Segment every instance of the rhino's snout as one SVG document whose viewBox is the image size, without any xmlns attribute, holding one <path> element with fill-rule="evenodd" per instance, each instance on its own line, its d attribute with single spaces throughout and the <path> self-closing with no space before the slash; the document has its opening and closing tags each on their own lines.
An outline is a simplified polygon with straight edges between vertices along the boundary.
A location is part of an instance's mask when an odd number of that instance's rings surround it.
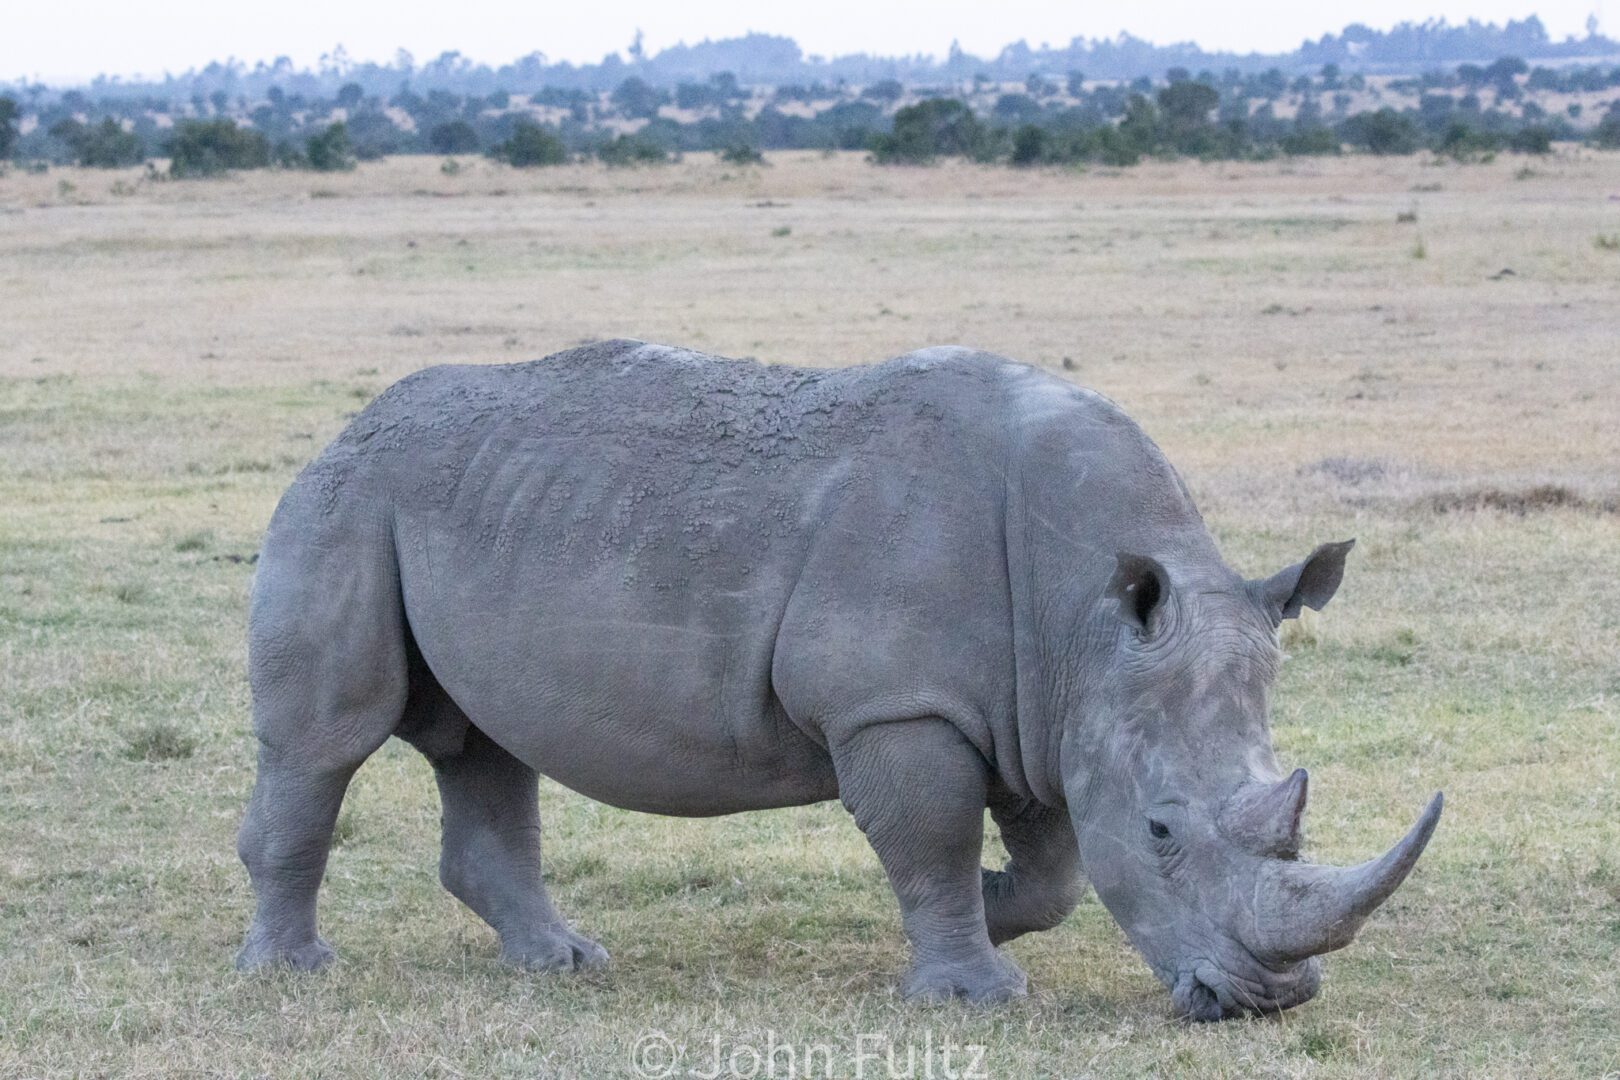
<svg viewBox="0 0 1620 1080">
<path fill-rule="evenodd" d="M 1305 1003 L 1315 996 L 1320 986 L 1320 963 L 1314 957 L 1279 972 L 1256 964 L 1256 972 L 1244 973 L 1228 972 L 1205 962 L 1179 974 L 1171 987 L 1172 1002 L 1178 1013 L 1192 1022 L 1210 1022 L 1246 1015 L 1273 1015 Z"/>
<path fill-rule="evenodd" d="M 1177 1013 L 1194 1022 L 1213 1022 L 1223 1018 L 1224 1011 L 1214 990 L 1189 972 L 1183 972 L 1172 988 L 1172 1002 Z"/>
</svg>

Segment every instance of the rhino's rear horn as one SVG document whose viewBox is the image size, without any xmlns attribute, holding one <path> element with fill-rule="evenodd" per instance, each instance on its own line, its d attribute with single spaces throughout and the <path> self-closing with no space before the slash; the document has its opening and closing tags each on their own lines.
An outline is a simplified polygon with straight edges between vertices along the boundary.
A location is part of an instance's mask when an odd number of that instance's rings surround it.
<svg viewBox="0 0 1620 1080">
<path fill-rule="evenodd" d="M 1263 868 L 1255 900 L 1253 943 L 1255 954 L 1268 961 L 1292 962 L 1347 946 L 1368 916 L 1400 886 L 1415 865 L 1437 825 L 1443 806 L 1443 794 L 1436 793 L 1415 825 L 1402 840 L 1382 856 L 1354 867 L 1340 868 L 1280 860 L 1268 861 Z"/>
<path fill-rule="evenodd" d="M 1302 820 L 1307 801 L 1308 774 L 1304 768 L 1298 768 L 1290 776 L 1275 784 L 1254 787 L 1240 796 L 1224 816 L 1225 828 L 1232 838 L 1249 851 L 1262 856 L 1290 859 L 1297 857 L 1302 842 Z"/>
</svg>

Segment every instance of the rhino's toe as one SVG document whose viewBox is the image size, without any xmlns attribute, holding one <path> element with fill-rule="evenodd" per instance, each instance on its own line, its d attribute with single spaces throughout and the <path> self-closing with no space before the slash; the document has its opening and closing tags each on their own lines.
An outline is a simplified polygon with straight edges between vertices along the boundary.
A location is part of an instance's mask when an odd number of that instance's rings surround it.
<svg viewBox="0 0 1620 1080">
<path fill-rule="evenodd" d="M 545 927 L 533 930 L 522 935 L 503 938 L 501 956 L 505 963 L 525 970 L 546 971 L 596 970 L 606 966 L 610 956 L 600 944 L 565 927 Z"/>
<path fill-rule="evenodd" d="M 284 967 L 300 971 L 317 971 L 331 964 L 336 958 L 335 950 L 321 938 L 293 945 L 278 944 L 266 935 L 251 932 L 235 959 L 236 970 L 246 972 Z"/>
<path fill-rule="evenodd" d="M 940 1003 L 959 998 L 978 1004 L 996 1004 L 1027 996 L 1027 976 L 1013 961 L 1000 952 L 994 952 L 987 957 L 967 964 L 935 962 L 915 965 L 902 983 L 902 996 L 911 1002 Z"/>
</svg>

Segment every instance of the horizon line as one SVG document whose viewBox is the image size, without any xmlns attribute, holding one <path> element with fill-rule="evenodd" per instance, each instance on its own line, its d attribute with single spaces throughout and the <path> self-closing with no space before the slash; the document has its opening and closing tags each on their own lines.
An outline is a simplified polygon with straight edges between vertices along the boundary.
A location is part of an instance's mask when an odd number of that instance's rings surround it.
<svg viewBox="0 0 1620 1080">
<path fill-rule="evenodd" d="M 928 51 L 889 53 L 859 50 L 839 53 L 812 53 L 804 50 L 793 35 L 752 29 L 737 34 L 703 37 L 691 43 L 683 38 L 637 57 L 632 51 L 642 39 L 639 27 L 626 47 L 609 51 L 594 59 L 554 57 L 537 48 L 498 61 L 469 55 L 456 48 L 443 49 L 425 61 L 429 63 L 445 57 L 462 57 L 475 65 L 497 69 L 537 55 L 549 66 L 593 67 L 615 60 L 628 69 L 627 75 L 671 51 L 759 37 L 787 40 L 800 50 L 802 63 L 823 65 L 864 58 L 875 61 L 904 61 L 937 66 L 947 61 L 959 46 L 955 37 L 943 55 Z M 61 91 L 107 83 L 129 85 L 195 77 L 216 64 L 249 72 L 278 67 L 283 59 L 292 66 L 289 75 L 329 75 L 328 59 L 340 58 L 344 65 L 337 72 L 363 66 L 394 69 L 403 56 L 411 59 L 411 72 L 423 65 L 410 50 L 398 46 L 388 58 L 350 56 L 341 40 L 314 60 L 298 66 L 284 53 L 273 58 L 242 59 L 232 54 L 179 70 L 102 72 L 91 75 L 43 77 L 39 73 L 0 77 L 0 86 L 35 87 Z M 1509 19 L 1501 23 L 1472 18 L 1454 23 L 1443 17 L 1424 19 L 1397 19 L 1381 26 L 1353 20 L 1317 37 L 1306 36 L 1289 51 L 1207 49 L 1192 38 L 1159 42 L 1122 29 L 1107 37 L 1078 34 L 1059 44 L 1044 41 L 1033 47 L 1025 36 L 1009 41 L 987 56 L 962 49 L 962 54 L 991 63 L 1014 46 L 1023 45 L 1035 51 L 1063 49 L 1082 43 L 1088 46 L 1132 40 L 1156 49 L 1190 49 L 1209 57 L 1286 59 L 1322 38 L 1339 37 L 1353 27 L 1363 27 L 1383 35 L 1404 26 L 1467 27 L 1500 28 L 1534 21 L 1545 27 L 1538 14 L 1532 13 L 1519 20 Z M 1612 42 L 1599 27 L 1589 25 L 1585 37 L 1568 34 L 1559 39 L 1548 33 L 1548 43 L 1565 44 L 1596 40 Z"/>
</svg>

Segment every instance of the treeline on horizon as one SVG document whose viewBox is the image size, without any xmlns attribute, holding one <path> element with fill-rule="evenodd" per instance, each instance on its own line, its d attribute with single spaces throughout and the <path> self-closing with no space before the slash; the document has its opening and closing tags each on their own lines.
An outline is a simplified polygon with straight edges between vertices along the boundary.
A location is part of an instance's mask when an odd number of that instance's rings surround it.
<svg viewBox="0 0 1620 1080">
<path fill-rule="evenodd" d="M 1171 68 L 1258 73 L 1274 67 L 1291 76 L 1316 71 L 1329 64 L 1370 74 L 1418 74 L 1425 70 L 1512 55 L 1534 62 L 1620 58 L 1620 42 L 1599 33 L 1595 19 L 1588 20 L 1586 37 L 1554 40 L 1534 15 L 1500 25 L 1472 20 L 1455 26 L 1444 19 L 1402 23 L 1384 32 L 1358 23 L 1280 54 L 1207 51 L 1190 42 L 1157 45 L 1123 33 L 1107 40 L 1076 37 L 1063 46 L 1010 44 L 993 57 L 977 57 L 953 44 L 944 59 L 922 54 L 889 58 L 860 53 L 828 58 L 804 54 L 793 38 L 760 33 L 688 45 L 682 43 L 648 54 L 639 33 L 623 55 L 614 51 L 595 64 L 555 63 L 539 50 L 502 65 L 479 64 L 453 50 L 421 63 L 402 49 L 389 63 L 351 61 L 340 44 L 313 69 L 299 69 L 286 56 L 250 66 L 234 58 L 159 78 L 100 76 L 84 87 L 57 87 L 0 79 L 0 93 L 39 99 L 77 88 L 94 98 L 135 97 L 179 101 L 221 93 L 261 100 L 273 89 L 312 98 L 333 96 L 342 85 L 358 84 L 366 95 L 387 98 L 407 87 L 422 95 L 436 89 L 464 95 L 531 94 L 548 87 L 606 92 L 633 76 L 664 90 L 729 73 L 745 85 L 770 87 L 813 83 L 865 85 L 894 78 L 909 86 L 953 84 L 976 79 L 1016 83 L 1036 74 L 1055 79 L 1077 69 L 1100 81 L 1156 76 Z"/>
<path fill-rule="evenodd" d="M 866 150 L 878 164 L 924 164 L 950 156 L 988 163 L 1132 165 L 1150 156 L 1243 159 L 1364 152 L 1392 156 L 1426 149 L 1459 160 L 1480 160 L 1501 151 L 1546 154 L 1556 141 L 1584 140 L 1604 148 L 1620 148 L 1620 95 L 1597 117 L 1584 117 L 1577 102 L 1552 113 L 1532 100 L 1537 95 L 1601 94 L 1620 87 L 1620 66 L 1532 67 L 1520 57 L 1385 83 L 1417 104 L 1354 109 L 1355 100 L 1378 97 L 1361 74 L 1345 75 L 1332 63 L 1313 76 L 1170 71 L 1163 80 L 1098 83 L 1075 71 L 1061 81 L 1031 74 L 1016 91 L 976 81 L 961 94 L 919 93 L 890 78 L 856 90 L 818 85 L 778 87 L 763 98 L 728 72 L 666 91 L 631 75 L 607 94 L 550 86 L 524 98 L 500 90 L 487 96 L 401 90 L 385 101 L 347 83 L 330 98 L 310 99 L 272 87 L 263 103 L 232 102 L 221 90 L 170 112 L 163 102 L 91 98 L 79 92 L 34 108 L 30 133 L 19 136 L 23 105 L 0 96 L 0 160 L 121 168 L 167 157 L 170 176 L 187 177 L 266 167 L 343 171 L 361 160 L 400 154 L 487 155 L 519 167 L 554 165 L 589 157 L 620 166 L 661 162 L 688 151 L 715 151 L 734 165 L 758 164 L 766 151 L 789 149 Z M 699 118 L 683 122 L 663 113 L 670 107 Z M 1292 116 L 1278 116 L 1275 105 L 1292 101 Z"/>
</svg>

